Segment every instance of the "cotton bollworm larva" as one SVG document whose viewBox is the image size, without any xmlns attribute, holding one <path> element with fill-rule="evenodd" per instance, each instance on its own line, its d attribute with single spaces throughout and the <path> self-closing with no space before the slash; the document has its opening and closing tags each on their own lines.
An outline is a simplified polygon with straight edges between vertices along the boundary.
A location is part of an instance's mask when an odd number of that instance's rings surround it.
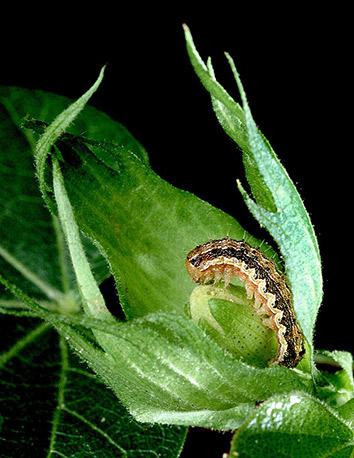
<svg viewBox="0 0 354 458">
<path fill-rule="evenodd" d="M 249 298 L 253 298 L 254 309 L 261 318 L 264 325 L 275 331 L 278 342 L 278 354 L 273 363 L 283 365 L 287 367 L 295 367 L 302 358 L 305 352 L 304 347 L 304 338 L 302 332 L 297 323 L 292 304 L 292 297 L 284 275 L 278 271 L 274 263 L 268 259 L 258 250 L 252 247 L 243 241 L 236 241 L 229 238 L 210 241 L 193 249 L 187 256 L 186 263 L 187 270 L 192 279 L 197 283 L 205 284 L 213 282 L 224 281 L 226 288 L 233 277 L 237 277 L 243 282 Z"/>
</svg>

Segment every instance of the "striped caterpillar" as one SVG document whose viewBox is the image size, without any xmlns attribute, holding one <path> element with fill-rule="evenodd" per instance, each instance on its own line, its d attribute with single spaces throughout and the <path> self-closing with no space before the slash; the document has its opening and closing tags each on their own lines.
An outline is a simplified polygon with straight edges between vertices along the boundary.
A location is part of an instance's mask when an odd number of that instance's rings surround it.
<svg viewBox="0 0 354 458">
<path fill-rule="evenodd" d="M 273 363 L 282 365 L 290 368 L 295 367 L 302 358 L 305 352 L 303 335 L 296 321 L 293 309 L 291 293 L 286 283 L 284 275 L 279 272 L 273 262 L 265 257 L 260 251 L 250 246 L 245 241 L 236 241 L 228 238 L 214 240 L 198 246 L 187 255 L 186 266 L 188 273 L 195 282 L 204 284 L 223 281 L 227 287 L 233 277 L 238 277 L 244 284 L 248 297 L 254 299 L 253 304 L 255 311 L 261 318 L 264 325 L 276 332 L 278 344 L 278 353 Z"/>
</svg>

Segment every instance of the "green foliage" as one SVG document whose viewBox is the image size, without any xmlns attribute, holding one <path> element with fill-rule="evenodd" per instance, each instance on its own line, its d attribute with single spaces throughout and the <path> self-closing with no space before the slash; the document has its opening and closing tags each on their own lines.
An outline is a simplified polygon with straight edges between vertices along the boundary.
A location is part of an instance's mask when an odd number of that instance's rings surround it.
<svg viewBox="0 0 354 458">
<path fill-rule="evenodd" d="M 81 96 L 78 100 L 71 104 L 62 112 L 57 116 L 40 137 L 37 142 L 35 148 L 34 153 L 36 165 L 36 170 L 38 178 L 40 190 L 44 200 L 49 207 L 51 207 L 51 201 L 49 200 L 48 193 L 50 189 L 46 182 L 46 171 L 47 161 L 51 148 L 62 133 L 64 133 L 82 110 L 96 90 L 97 90 L 104 76 L 104 67 L 101 71 L 97 80 L 91 88 Z"/>
<path fill-rule="evenodd" d="M 353 363 L 353 358 L 350 353 L 342 351 L 317 351 L 315 355 L 317 364 L 323 364 L 329 367 L 333 366 L 338 369 L 335 371 L 322 370 L 318 378 L 318 396 L 334 407 L 338 408 L 349 401 L 354 397 Z"/>
<path fill-rule="evenodd" d="M 147 319 L 120 325 L 114 337 L 105 335 L 92 329 L 105 354 L 88 349 L 81 354 L 89 364 L 107 382 L 136 418 L 141 421 L 206 426 L 221 429 L 232 429 L 240 425 L 253 408 L 256 401 L 267 398 L 272 394 L 301 388 L 307 390 L 308 380 L 279 367 L 262 371 L 235 361 L 226 354 L 212 341 L 207 346 L 207 336 L 186 317 L 168 315 L 150 315 Z M 68 244 L 79 286 L 84 302 L 85 311 L 93 316 L 110 319 L 96 286 L 83 252 L 70 203 L 67 197 L 59 167 L 54 164 L 54 191 L 58 207 L 58 212 Z M 76 336 L 68 336 L 76 349 L 80 348 Z M 195 411 L 204 411 L 204 415 L 200 417 L 195 415 Z M 234 413 L 230 421 L 230 409 Z"/>
<path fill-rule="evenodd" d="M 189 193 L 177 189 L 159 177 L 133 154 L 109 144 L 84 144 L 66 141 L 66 149 L 70 148 L 75 158 L 75 167 L 65 162 L 61 166 L 67 192 L 75 213 L 78 224 L 85 234 L 97 242 L 108 260 L 116 280 L 120 299 L 127 317 L 131 318 L 157 311 L 175 311 L 182 313 L 194 286 L 184 267 L 185 256 L 193 247 L 210 239 L 223 237 L 226 233 L 237 239 L 241 239 L 245 236 L 250 243 L 256 246 L 260 243 L 247 234 L 243 228 L 233 218 Z"/>
<path fill-rule="evenodd" d="M 187 48 L 193 66 L 201 81 L 212 97 L 213 104 L 217 117 L 225 131 L 235 141 L 242 151 L 245 165 L 247 179 L 255 201 L 250 197 L 239 183 L 239 186 L 248 208 L 261 225 L 265 227 L 277 243 L 285 262 L 286 272 L 291 287 L 297 318 L 309 342 L 312 342 L 315 321 L 322 297 L 322 285 L 321 264 L 317 240 L 308 214 L 295 186 L 284 169 L 268 142 L 258 129 L 252 117 L 242 85 L 233 62 L 230 56 L 226 56 L 229 62 L 241 95 L 243 107 L 239 106 L 216 80 L 210 61 L 208 67 L 204 64 L 195 47 L 189 29 L 185 28 Z"/>
<path fill-rule="evenodd" d="M 274 393 L 290 391 L 294 389 L 308 390 L 310 386 L 309 380 L 301 375 L 280 367 L 258 369 L 237 360 L 224 351 L 187 317 L 170 314 L 154 314 L 122 326 L 116 340 L 115 352 L 110 352 L 115 364 L 115 375 L 118 386 L 118 394 L 138 420 L 177 424 L 185 424 L 208 427 L 216 429 L 233 429 L 239 426 L 249 412 L 253 410 L 256 401 L 267 398 Z"/>
<path fill-rule="evenodd" d="M 115 457 L 130 458 L 141 457 L 152 458 L 158 456 L 169 458 L 178 455 L 183 443 L 185 433 L 184 429 L 168 428 L 157 426 L 142 425 L 134 421 L 123 406 L 119 403 L 113 393 L 104 386 L 96 376 L 69 351 L 66 341 L 46 325 L 23 319 L 18 323 L 12 318 L 2 318 L 2 329 L 8 329 L 8 332 L 1 332 L 0 375 L 2 429 L 1 430 L 0 452 L 2 458 L 20 456 Z"/>
<path fill-rule="evenodd" d="M 245 423 L 237 432 L 233 440 L 230 456 L 236 456 L 242 458 L 263 458 L 284 457 L 298 458 L 351 457 L 354 449 L 354 442 L 353 431 L 346 422 L 342 419 L 331 409 L 323 403 L 304 393 L 295 393 L 289 395 L 275 396 L 264 403 Z"/>
<path fill-rule="evenodd" d="M 178 456 L 185 438 L 185 429 L 159 426 L 144 426 L 135 422 L 111 391 L 107 390 L 100 380 L 68 352 L 67 342 L 46 326 L 22 318 L 17 327 L 13 319 L 1 316 L 1 330 L 0 379 L 2 399 L 0 410 L 0 456 L 26 456 L 36 450 L 37 457 L 58 454 L 69 456 L 120 456 L 124 457 L 147 456 L 162 456 L 170 458 Z M 33 152 L 36 134 L 19 128 L 23 118 L 27 113 L 49 122 L 70 103 L 69 99 L 48 93 L 15 88 L 0 88 L 0 180 L 7 185 L 0 187 L 0 234 L 1 238 L 0 257 L 0 272 L 36 300 L 28 302 L 25 296 L 15 297 L 0 289 L 0 311 L 7 314 L 40 316 L 61 330 L 66 329 L 73 338 L 79 334 L 71 328 L 65 328 L 65 323 L 86 323 L 81 315 L 77 315 L 80 305 L 80 298 L 68 252 L 58 220 L 45 209 L 37 186 L 33 164 Z M 118 144 L 124 145 L 137 154 L 146 162 L 146 153 L 124 128 L 107 116 L 91 107 L 86 107 L 71 130 L 102 140 L 108 136 Z M 84 246 L 97 281 L 101 282 L 108 274 L 107 264 L 90 241 L 84 239 Z M 65 379 L 65 408 L 58 404 L 60 373 Z M 91 333 L 81 328 L 79 335 L 85 335 L 85 341 L 94 343 Z M 69 360 L 64 365 L 63 354 Z M 84 350 L 77 348 L 78 355 Z"/>
<path fill-rule="evenodd" d="M 103 70 L 95 84 L 77 101 L 68 106 L 68 99 L 42 92 L 10 88 L 0 89 L 0 177 L 10 185 L 0 189 L 0 281 L 5 287 L 0 296 L 0 313 L 19 317 L 20 326 L 7 326 L 14 318 L 3 318 L 5 333 L 1 333 L 0 384 L 5 402 L 0 411 L 1 456 L 25 455 L 29 436 L 38 456 L 67 456 L 178 457 L 188 425 L 236 431 L 229 456 L 351 457 L 353 453 L 354 386 L 351 355 L 345 352 L 316 352 L 316 362 L 336 366 L 337 371 L 316 370 L 312 360 L 313 329 L 322 294 L 321 266 L 317 241 L 308 215 L 295 187 L 253 119 L 233 60 L 227 56 L 242 97 L 242 108 L 217 81 L 210 60 L 204 65 L 186 28 L 187 48 L 194 68 L 212 98 L 212 105 L 222 127 L 242 150 L 246 176 L 254 200 L 238 185 L 251 212 L 277 242 L 285 263 L 297 317 L 307 339 L 307 357 L 294 369 L 268 365 L 276 353 L 275 334 L 263 326 L 240 285 L 194 287 L 183 266 L 187 252 L 200 243 L 227 235 L 238 240 L 244 239 L 273 257 L 274 251 L 245 232 L 235 219 L 190 194 L 175 188 L 156 175 L 149 167 L 145 150 L 124 128 L 100 112 L 85 106 L 102 81 Z M 111 272 L 114 277 L 127 322 L 118 322 L 108 310 L 98 285 Z M 50 213 L 43 207 L 34 177 L 33 152 L 39 186 Z M 31 129 L 20 129 L 22 116 L 29 113 L 32 118 L 24 124 Z M 145 423 L 180 426 L 152 426 Z"/>
<path fill-rule="evenodd" d="M 8 124 L 13 126 L 17 131 L 12 140 L 19 142 L 19 139 L 23 138 L 22 146 L 23 150 L 27 151 L 29 145 L 33 151 L 39 136 L 33 131 L 29 129 L 21 129 L 21 126 L 25 124 L 25 120 L 35 119 L 50 123 L 73 102 L 72 100 L 57 94 L 50 93 L 39 90 L 30 90 L 23 88 L 2 86 L 0 89 L 0 97 L 2 113 Z M 98 110 L 91 106 L 85 106 L 80 113 L 73 124 L 70 125 L 67 131 L 76 135 L 81 135 L 99 141 L 103 141 L 107 140 L 127 149 L 137 155 L 143 162 L 148 163 L 148 157 L 146 152 L 142 145 L 130 134 L 126 128 L 116 121 L 112 119 L 106 114 Z M 27 175 L 32 177 L 32 173 Z"/>
<path fill-rule="evenodd" d="M 354 425 L 354 400 L 353 398 L 347 402 L 339 407 L 338 410 L 341 416 L 350 424 L 353 429 Z"/>
<path fill-rule="evenodd" d="M 55 221 L 44 207 L 34 175 L 33 152 L 38 135 L 30 130 L 20 128 L 26 115 L 47 122 L 52 122 L 58 114 L 70 104 L 70 99 L 55 94 L 12 87 L 0 87 L 0 181 L 7 184 L 0 187 L 0 271 L 6 273 L 7 277 L 15 283 L 20 285 L 36 297 L 46 299 L 48 292 L 54 300 L 58 295 L 58 290 L 63 289 L 67 292 L 72 288 L 76 288 L 72 281 L 73 277 L 70 260 L 68 263 L 66 249 Z M 143 148 L 124 127 L 93 107 L 85 107 L 68 131 L 77 134 L 84 134 L 96 140 L 109 140 L 133 152 L 147 163 L 147 155 Z M 107 276 L 108 270 L 105 262 L 95 249 L 85 241 L 85 247 L 94 268 L 96 278 L 100 281 Z M 18 267 L 26 266 L 21 275 L 18 275 Z M 11 259 L 11 263 L 2 260 L 4 255 Z M 23 275 L 31 277 L 31 281 L 26 281 Z"/>
</svg>

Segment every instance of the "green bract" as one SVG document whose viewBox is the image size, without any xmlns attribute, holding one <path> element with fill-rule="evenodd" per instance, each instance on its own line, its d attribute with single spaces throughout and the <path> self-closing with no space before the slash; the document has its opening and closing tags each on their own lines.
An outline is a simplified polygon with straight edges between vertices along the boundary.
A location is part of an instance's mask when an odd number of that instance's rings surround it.
<svg viewBox="0 0 354 458">
<path fill-rule="evenodd" d="M 235 219 L 193 195 L 170 185 L 151 170 L 145 150 L 123 127 L 100 112 L 85 106 L 102 81 L 103 70 L 95 84 L 74 103 L 56 95 L 8 87 L 0 90 L 0 132 L 1 176 L 10 186 L 0 189 L 0 236 L 0 281 L 5 287 L 0 296 L 0 312 L 18 317 L 19 326 L 11 327 L 0 356 L 1 386 L 8 403 L 0 412 L 0 433 L 6 456 L 13 446 L 17 456 L 24 453 L 25 436 L 31 436 L 40 456 L 77 456 L 82 452 L 97 456 L 178 457 L 185 437 L 185 426 L 199 426 L 222 430 L 237 430 L 230 455 L 249 457 L 274 456 L 350 457 L 353 452 L 354 387 L 351 355 L 345 352 L 316 352 L 316 361 L 337 367 L 336 373 L 315 369 L 312 344 L 313 331 L 322 293 L 321 263 L 315 234 L 299 194 L 270 146 L 253 121 L 242 86 L 232 59 L 227 56 L 241 94 L 242 108 L 216 80 L 210 59 L 206 65 L 201 59 L 186 28 L 187 47 L 194 69 L 211 95 L 213 108 L 221 125 L 240 148 L 252 197 L 239 185 L 250 211 L 274 239 L 283 257 L 294 300 L 295 314 L 308 342 L 306 356 L 295 370 L 269 364 L 278 351 L 274 333 L 263 326 L 242 286 L 195 286 L 184 269 L 185 255 L 198 244 L 228 235 L 260 248 L 267 257 L 276 252 L 247 233 Z M 108 310 L 98 285 L 112 273 L 126 321 L 119 321 Z M 38 418 L 46 417 L 48 427 L 43 433 Z M 40 193 L 34 181 L 33 152 Z M 14 316 L 4 318 L 4 324 L 15 322 Z M 29 113 L 25 128 L 21 128 L 22 118 Z M 11 393 L 9 386 L 14 387 L 21 403 Z M 12 416 L 20 404 L 20 416 Z M 48 208 L 43 207 L 40 192 Z M 27 393 L 35 393 L 33 402 Z M 37 418 L 32 421 L 34 407 Z"/>
<path fill-rule="evenodd" d="M 201 81 L 212 97 L 213 107 L 219 121 L 224 130 L 237 144 L 242 151 L 247 179 L 255 201 L 250 197 L 239 183 L 239 187 L 249 209 L 261 225 L 265 227 L 277 243 L 284 259 L 286 271 L 292 291 L 296 315 L 307 339 L 311 344 L 316 316 L 322 299 L 322 285 L 321 264 L 317 240 L 308 214 L 294 184 L 291 180 L 272 149 L 269 143 L 258 129 L 252 117 L 242 85 L 231 57 L 226 55 L 236 80 L 241 95 L 243 108 L 236 102 L 232 98 L 216 80 L 210 59 L 208 66 L 204 64 L 195 47 L 189 29 L 185 28 L 187 47 L 192 64 Z"/>
</svg>

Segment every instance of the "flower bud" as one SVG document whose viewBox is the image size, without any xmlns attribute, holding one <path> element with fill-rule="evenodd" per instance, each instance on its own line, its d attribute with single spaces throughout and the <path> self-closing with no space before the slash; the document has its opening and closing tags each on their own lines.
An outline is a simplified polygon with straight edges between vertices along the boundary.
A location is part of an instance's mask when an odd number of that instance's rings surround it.
<svg viewBox="0 0 354 458">
<path fill-rule="evenodd" d="M 254 366 L 265 367 L 276 357 L 278 346 L 275 332 L 264 325 L 252 306 L 252 300 L 248 299 L 245 289 L 241 286 L 231 285 L 227 288 L 213 285 L 202 285 L 195 288 L 192 293 L 190 299 L 189 311 L 191 318 L 207 332 L 218 344 L 236 357 Z"/>
</svg>

